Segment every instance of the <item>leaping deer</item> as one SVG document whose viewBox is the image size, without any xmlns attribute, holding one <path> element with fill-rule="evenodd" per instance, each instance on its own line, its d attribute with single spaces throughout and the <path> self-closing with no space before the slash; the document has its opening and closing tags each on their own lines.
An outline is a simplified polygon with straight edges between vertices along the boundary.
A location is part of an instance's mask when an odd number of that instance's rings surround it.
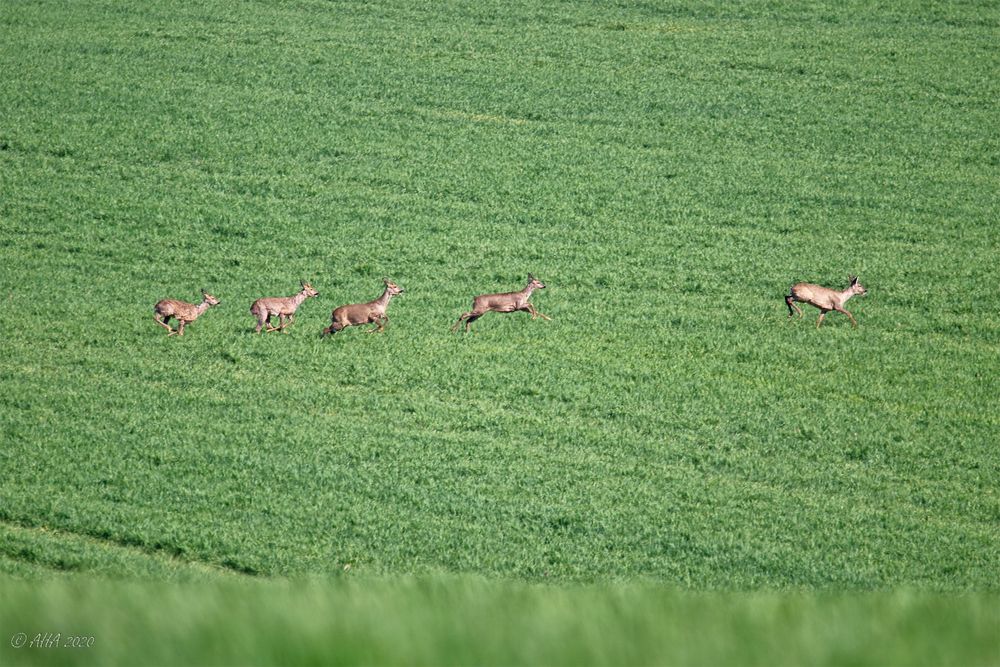
<svg viewBox="0 0 1000 667">
<path fill-rule="evenodd" d="M 333 310 L 331 317 L 333 323 L 322 331 L 321 337 L 339 332 L 346 327 L 371 323 L 376 325 L 367 333 L 375 333 L 384 331 L 384 327 L 388 322 L 386 311 L 391 298 L 404 292 L 403 288 L 383 277 L 385 289 L 382 295 L 376 300 L 364 303 L 343 305 Z"/>
<path fill-rule="evenodd" d="M 159 301 L 154 307 L 154 321 L 168 330 L 168 336 L 176 335 L 183 336 L 185 325 L 194 321 L 211 306 L 219 305 L 221 302 L 202 288 L 203 301 L 197 305 L 182 301 L 169 299 Z M 171 317 L 177 319 L 179 327 L 175 331 L 169 324 Z"/>
<path fill-rule="evenodd" d="M 794 303 L 798 301 L 805 302 L 816 307 L 821 311 L 816 324 L 817 329 L 820 327 L 827 313 L 832 310 L 846 314 L 850 319 L 854 327 L 858 327 L 854 316 L 844 308 L 844 303 L 854 295 L 867 295 L 867 290 L 858 281 L 858 277 L 850 276 L 850 285 L 844 291 L 839 291 L 809 283 L 797 283 L 792 286 L 789 294 L 784 298 L 789 311 L 789 318 L 793 317 L 795 311 L 800 319 L 803 315 L 803 311 Z"/>
<path fill-rule="evenodd" d="M 268 332 L 277 331 L 288 333 L 284 328 L 294 322 L 294 314 L 306 298 L 319 296 L 318 292 L 307 282 L 300 282 L 302 290 L 295 295 L 287 297 L 258 298 L 251 306 L 250 311 L 257 319 L 255 333 L 260 334 L 265 325 Z M 276 327 L 271 325 L 271 317 L 278 317 L 280 326 Z"/>
<path fill-rule="evenodd" d="M 528 273 L 528 283 L 522 290 L 515 292 L 480 295 L 474 298 L 472 309 L 462 315 L 451 328 L 452 333 L 457 331 L 462 322 L 465 321 L 465 332 L 469 332 L 470 324 L 486 313 L 491 311 L 507 313 L 518 311 L 530 312 L 532 320 L 540 317 L 546 320 L 551 320 L 551 318 L 539 312 L 529 301 L 532 292 L 536 289 L 545 289 L 545 285 Z"/>
</svg>

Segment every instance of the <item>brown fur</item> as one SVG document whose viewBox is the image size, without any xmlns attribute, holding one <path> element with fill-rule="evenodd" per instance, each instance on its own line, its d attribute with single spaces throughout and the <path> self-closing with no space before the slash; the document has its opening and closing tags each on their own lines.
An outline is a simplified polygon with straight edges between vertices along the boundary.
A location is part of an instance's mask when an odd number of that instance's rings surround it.
<svg viewBox="0 0 1000 667">
<path fill-rule="evenodd" d="M 858 277 L 850 276 L 850 286 L 843 291 L 839 291 L 809 283 L 797 283 L 792 286 L 789 294 L 784 298 L 789 311 L 789 319 L 797 312 L 800 319 L 803 315 L 803 311 L 794 302 L 806 302 L 821 310 L 816 326 L 820 327 L 827 313 L 832 310 L 846 314 L 850 319 L 853 326 L 857 328 L 857 323 L 853 315 L 844 308 L 844 303 L 854 295 L 864 295 L 868 292 L 858 281 Z"/>
<path fill-rule="evenodd" d="M 490 311 L 506 313 L 520 311 L 531 313 L 531 320 L 540 317 L 546 320 L 551 320 L 551 318 L 537 311 L 529 301 L 532 292 L 536 289 L 545 289 L 545 285 L 529 274 L 527 286 L 520 291 L 506 293 L 486 294 L 475 297 L 470 311 L 462 314 L 458 320 L 451 328 L 452 332 L 456 332 L 464 320 L 465 324 L 465 332 L 469 331 L 471 323 Z"/>
<path fill-rule="evenodd" d="M 288 333 L 285 328 L 293 323 L 295 313 L 306 298 L 319 296 L 318 292 L 308 283 L 300 282 L 302 290 L 295 295 L 288 297 L 273 297 L 256 299 L 251 306 L 250 311 L 257 319 L 255 333 L 260 334 L 265 325 L 268 332 L 277 331 Z M 275 327 L 270 324 L 272 317 L 279 317 L 279 326 Z"/>
<path fill-rule="evenodd" d="M 376 324 L 368 333 L 375 333 L 384 331 L 384 327 L 388 322 L 386 311 L 390 300 L 393 296 L 404 293 L 403 288 L 384 278 L 385 289 L 382 295 L 376 300 L 364 303 L 343 305 L 333 310 L 331 317 L 332 325 L 322 330 L 322 336 L 336 333 L 349 326 L 360 325 L 371 323 Z"/>
<path fill-rule="evenodd" d="M 197 305 L 182 301 L 168 299 L 159 301 L 154 307 L 154 321 L 168 330 L 168 336 L 176 334 L 183 337 L 185 325 L 194 321 L 211 306 L 218 305 L 222 302 L 202 289 L 203 301 Z M 176 331 L 169 325 L 169 321 L 172 317 L 178 320 L 178 327 Z"/>
</svg>

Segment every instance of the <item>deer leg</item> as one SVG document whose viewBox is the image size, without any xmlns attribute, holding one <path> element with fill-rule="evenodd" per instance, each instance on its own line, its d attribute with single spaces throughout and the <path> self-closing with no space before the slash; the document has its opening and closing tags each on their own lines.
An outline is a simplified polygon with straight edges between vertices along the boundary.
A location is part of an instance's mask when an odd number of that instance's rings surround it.
<svg viewBox="0 0 1000 667">
<path fill-rule="evenodd" d="M 279 328 L 274 326 L 271 323 L 272 315 L 269 311 L 265 318 L 266 330 L 267 332 L 271 332 L 279 330 Z"/>
<path fill-rule="evenodd" d="M 458 327 L 462 326 L 462 322 L 465 322 L 465 330 L 469 331 L 469 325 L 480 317 L 482 314 L 477 315 L 475 310 L 471 310 L 466 313 L 462 313 L 462 315 L 455 324 L 451 328 L 452 332 L 458 331 Z"/>
<path fill-rule="evenodd" d="M 848 316 L 851 321 L 854 328 L 857 328 L 857 323 L 855 319 L 851 313 L 839 306 L 836 310 Z"/>
<path fill-rule="evenodd" d="M 785 297 L 786 306 L 787 304 L 789 312 L 788 318 L 792 318 L 794 314 L 793 311 L 797 312 L 800 319 L 803 315 L 802 311 L 795 303 L 795 299 L 791 294 Z"/>
<path fill-rule="evenodd" d="M 540 317 L 548 321 L 551 321 L 551 318 L 537 311 L 533 305 L 529 303 L 527 306 L 526 310 L 531 313 L 533 319 Z"/>
<path fill-rule="evenodd" d="M 179 321 L 178 330 L 176 331 L 177 335 L 182 336 L 184 331 L 185 321 L 183 320 L 177 320 Z"/>
<path fill-rule="evenodd" d="M 819 329 L 828 311 L 826 310 L 822 310 L 819 316 L 817 321 L 816 328 Z"/>
<path fill-rule="evenodd" d="M 286 320 L 286 316 L 283 314 L 279 314 L 279 325 L 278 330 L 283 333 L 287 334 L 286 328 L 289 322 Z"/>
<path fill-rule="evenodd" d="M 169 321 L 169 317 L 165 318 L 162 321 L 158 315 L 154 315 L 154 321 L 161 326 L 165 327 L 169 331 L 168 336 L 172 334 L 174 330 L 170 327 L 168 323 Z"/>
<path fill-rule="evenodd" d="M 482 313 L 478 314 L 471 314 L 470 312 L 470 316 L 466 319 L 465 326 L 465 332 L 468 333 L 470 329 L 471 324 L 482 316 Z"/>
</svg>

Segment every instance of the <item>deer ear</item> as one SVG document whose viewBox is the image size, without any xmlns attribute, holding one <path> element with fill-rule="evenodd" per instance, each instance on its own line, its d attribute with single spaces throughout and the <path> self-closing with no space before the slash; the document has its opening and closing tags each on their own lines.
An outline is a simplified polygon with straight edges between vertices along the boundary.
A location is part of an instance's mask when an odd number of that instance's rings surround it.
<svg viewBox="0 0 1000 667">
<path fill-rule="evenodd" d="M 389 281 L 387 277 L 383 277 L 382 280 L 384 284 L 388 285 L 390 281 Z"/>
<path fill-rule="evenodd" d="M 849 276 L 850 281 L 851 285 L 855 285 L 858 281 L 858 277 L 856 276 Z"/>
<path fill-rule="evenodd" d="M 530 273 L 529 272 L 528 277 L 529 281 L 533 281 L 534 280 L 534 276 Z"/>
</svg>

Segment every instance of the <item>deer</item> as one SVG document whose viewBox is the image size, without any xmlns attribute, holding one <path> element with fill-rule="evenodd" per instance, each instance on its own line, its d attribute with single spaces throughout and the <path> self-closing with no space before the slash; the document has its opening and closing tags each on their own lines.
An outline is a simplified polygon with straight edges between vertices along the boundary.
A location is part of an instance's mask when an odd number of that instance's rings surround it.
<svg viewBox="0 0 1000 667">
<path fill-rule="evenodd" d="M 260 298 L 253 302 L 249 311 L 257 318 L 255 333 L 259 334 L 266 325 L 266 332 L 280 331 L 284 333 L 289 333 L 285 329 L 294 322 L 294 316 L 298 308 L 307 298 L 318 297 L 319 293 L 309 283 L 300 281 L 301 289 L 299 293 L 289 297 L 280 297 Z M 271 325 L 271 317 L 278 317 L 280 326 L 275 327 Z"/>
<path fill-rule="evenodd" d="M 854 327 L 858 326 L 854 316 L 844 308 L 844 304 L 854 295 L 866 295 L 868 290 L 859 283 L 857 276 L 849 276 L 850 285 L 842 291 L 832 289 L 809 283 L 797 283 L 791 286 L 789 294 L 784 298 L 789 311 L 788 317 L 792 318 L 796 311 L 800 319 L 803 315 L 803 311 L 796 305 L 797 301 L 805 302 L 816 307 L 821 311 L 816 324 L 817 329 L 820 327 L 827 313 L 832 310 L 845 314 L 849 317 Z"/>
<path fill-rule="evenodd" d="M 539 316 L 545 320 L 552 320 L 548 316 L 541 313 L 529 302 L 532 292 L 536 289 L 545 289 L 545 285 L 528 273 L 528 284 L 522 290 L 515 292 L 478 295 L 474 298 L 471 310 L 461 315 L 457 322 L 450 328 L 452 332 L 456 332 L 464 320 L 465 324 L 465 333 L 469 331 L 471 323 L 491 311 L 506 313 L 518 311 L 530 312 L 532 321 Z"/>
<path fill-rule="evenodd" d="M 197 305 L 178 300 L 167 299 L 159 301 L 154 307 L 154 321 L 168 330 L 168 337 L 176 334 L 183 337 L 185 325 L 194 321 L 210 307 L 220 305 L 220 301 L 203 289 L 201 291 L 203 298 L 202 302 Z M 178 327 L 175 331 L 168 322 L 173 316 L 178 322 Z"/>
<path fill-rule="evenodd" d="M 384 327 L 389 321 L 386 312 L 389 303 L 392 297 L 403 293 L 404 289 L 386 278 L 382 278 L 385 288 L 382 295 L 376 300 L 364 303 L 342 305 L 333 310 L 331 317 L 333 323 L 322 331 L 321 337 L 337 333 L 347 327 L 371 323 L 375 325 L 367 333 L 379 333 L 384 331 Z"/>
</svg>

